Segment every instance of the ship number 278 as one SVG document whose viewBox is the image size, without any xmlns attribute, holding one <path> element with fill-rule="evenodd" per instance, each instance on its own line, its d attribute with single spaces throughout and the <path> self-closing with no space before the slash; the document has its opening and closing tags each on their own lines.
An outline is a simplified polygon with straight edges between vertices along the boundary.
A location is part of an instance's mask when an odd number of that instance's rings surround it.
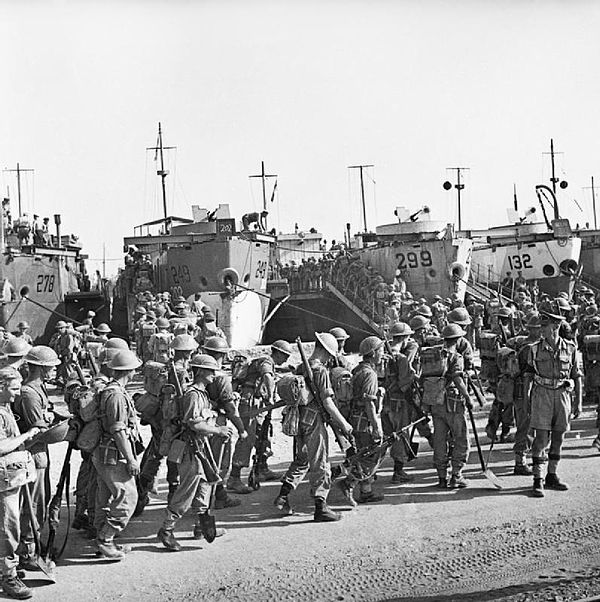
<svg viewBox="0 0 600 602">
<path fill-rule="evenodd" d="M 524 254 L 521 256 L 519 255 L 507 256 L 508 263 L 511 270 L 520 270 L 526 268 L 532 268 L 531 258 L 529 254 Z"/>
<path fill-rule="evenodd" d="M 36 291 L 39 293 L 44 293 L 48 292 L 49 293 L 53 292 L 54 285 L 55 279 L 55 275 L 43 275 L 39 274 L 37 278 L 36 287 Z"/>
</svg>

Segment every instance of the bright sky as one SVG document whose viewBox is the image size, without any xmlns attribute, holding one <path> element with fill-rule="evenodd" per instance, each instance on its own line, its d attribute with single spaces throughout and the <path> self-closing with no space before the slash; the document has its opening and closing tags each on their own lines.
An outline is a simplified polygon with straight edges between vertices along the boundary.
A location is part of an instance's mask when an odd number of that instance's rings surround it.
<svg viewBox="0 0 600 602">
<path fill-rule="evenodd" d="M 167 153 L 169 212 L 190 217 L 192 203 L 211 208 L 228 201 L 236 217 L 261 205 L 259 180 L 249 181 L 264 159 L 268 173 L 278 173 L 278 200 L 269 207 L 271 223 L 281 230 L 317 228 L 329 239 L 342 237 L 345 221 L 361 228 L 358 177 L 346 167 L 362 163 L 376 165 L 365 179 L 370 226 L 394 221 L 393 208 L 404 205 L 414 211 L 428 203 L 435 218 L 453 221 L 456 215 L 456 193 L 442 190 L 443 180 L 455 177 L 446 167 L 469 166 L 463 200 L 463 227 L 481 227 L 505 222 L 515 182 L 523 209 L 535 202 L 534 184 L 548 183 L 550 138 L 554 137 L 558 175 L 570 184 L 559 196 L 563 213 L 581 223 L 592 222 L 590 180 L 593 175 L 600 187 L 600 77 L 600 3 L 592 1 L 375 0 L 87 2 L 0 1 L 0 54 L 3 58 L 0 131 L 0 168 L 35 168 L 35 177 L 24 173 L 24 205 L 42 215 L 63 214 L 63 230 L 78 233 L 90 257 L 100 259 L 104 242 L 108 259 L 121 257 L 123 236 L 133 234 L 133 225 L 162 216 L 154 156 L 145 149 L 155 144 L 158 120 L 163 124 L 165 144 L 178 147 Z M 16 206 L 15 174 L 1 173 L 2 191 L 9 185 Z M 121 261 L 108 261 L 107 274 L 115 272 Z"/>
</svg>

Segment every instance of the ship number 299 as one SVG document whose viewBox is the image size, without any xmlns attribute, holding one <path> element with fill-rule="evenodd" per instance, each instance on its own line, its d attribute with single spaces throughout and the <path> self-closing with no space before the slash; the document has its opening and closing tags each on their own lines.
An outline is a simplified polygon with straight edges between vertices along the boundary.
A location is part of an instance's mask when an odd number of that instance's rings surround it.
<svg viewBox="0 0 600 602">
<path fill-rule="evenodd" d="M 49 292 L 49 293 L 53 292 L 55 277 L 54 275 L 43 275 L 39 274 L 37 278 L 36 289 L 38 293 L 44 293 Z"/>
<path fill-rule="evenodd" d="M 526 268 L 532 268 L 531 258 L 529 254 L 523 254 L 521 257 L 520 255 L 506 256 L 511 270 L 520 270 Z"/>
<path fill-rule="evenodd" d="M 401 270 L 409 268 L 426 267 L 432 267 L 432 261 L 431 252 L 424 250 L 418 253 L 412 252 L 396 254 L 396 257 L 399 261 L 397 269 Z"/>
</svg>

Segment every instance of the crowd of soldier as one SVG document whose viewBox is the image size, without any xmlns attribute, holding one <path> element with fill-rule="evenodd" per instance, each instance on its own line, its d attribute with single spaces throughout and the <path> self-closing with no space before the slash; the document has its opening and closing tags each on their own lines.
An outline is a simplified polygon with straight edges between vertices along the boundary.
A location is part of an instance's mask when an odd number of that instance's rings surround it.
<svg viewBox="0 0 600 602">
<path fill-rule="evenodd" d="M 316 522 L 333 522 L 342 517 L 326 503 L 334 481 L 351 505 L 382 502 L 384 495 L 374 489 L 374 479 L 388 448 L 394 464 L 392 482 L 399 485 L 414 480 L 407 465 L 414 457 L 413 436 L 415 430 L 431 444 L 438 487 L 455 489 L 469 486 L 463 472 L 469 456 L 469 414 L 472 410 L 471 393 L 486 387 L 494 398 L 486 430 L 490 439 L 508 443 L 514 425 L 514 474 L 533 476 L 532 496 L 543 497 L 545 488 L 563 491 L 569 486 L 556 475 L 565 433 L 581 410 L 583 389 L 577 348 L 583 351 L 584 373 L 595 373 L 600 357 L 600 321 L 593 291 L 584 287 L 577 292 L 575 305 L 563 293 L 554 299 L 542 296 L 536 305 L 523 287 L 509 304 L 495 296 L 485 304 L 472 297 L 414 301 L 409 292 L 390 294 L 386 285 L 385 336 L 366 336 L 359 345 L 360 363 L 354 367 L 343 349 L 348 336 L 342 327 L 316 334 L 312 354 L 297 367 L 290 363 L 295 348 L 283 339 L 271 344 L 270 353 L 256 358 L 231 350 L 210 309 L 197 296 L 190 302 L 163 294 L 141 296 L 132 335 L 137 354 L 121 338 L 108 338 L 108 325 L 94 326 L 91 313 L 77 328 L 60 321 L 49 347 L 30 345 L 25 328 L 2 342 L 3 366 L 0 370 L 0 460 L 6 467 L 22 462 L 14 478 L 0 485 L 0 509 L 3 514 L 2 587 L 9 597 L 26 598 L 33 592 L 21 582 L 22 571 L 36 570 L 33 524 L 39 528 L 45 523 L 49 500 L 48 445 L 41 436 L 63 416 L 51 404 L 45 384 L 62 384 L 70 414 L 69 442 L 83 456 L 76 487 L 75 528 L 86 530 L 100 557 L 120 561 L 130 548 L 114 541 L 133 517 L 145 511 L 163 459 L 167 464 L 168 502 L 157 532 L 158 540 L 170 551 L 182 550 L 174 532 L 178 521 L 191 508 L 196 515 L 193 536 L 211 542 L 225 531 L 216 527 L 211 510 L 240 505 L 241 500 L 230 494 L 249 495 L 260 481 L 280 478 L 269 468 L 271 407 L 279 400 L 284 405 L 282 431 L 294 439 L 294 454 L 274 503 L 283 516 L 294 512 L 289 496 L 308 475 Z M 328 427 L 332 427 L 346 458 L 331 470 Z M 85 383 L 72 377 L 78 363 L 88 362 L 94 377 Z M 142 367 L 144 392 L 131 396 L 126 387 Z M 23 485 L 30 487 L 36 521 L 30 521 L 22 499 Z M 139 422 L 152 430 L 149 444 L 142 446 Z M 477 348 L 482 360 L 478 371 L 473 358 Z M 249 469 L 247 484 L 242 481 L 242 472 Z M 10 407 L 14 404 L 18 427 Z M 593 444 L 600 450 L 600 437 Z"/>
</svg>

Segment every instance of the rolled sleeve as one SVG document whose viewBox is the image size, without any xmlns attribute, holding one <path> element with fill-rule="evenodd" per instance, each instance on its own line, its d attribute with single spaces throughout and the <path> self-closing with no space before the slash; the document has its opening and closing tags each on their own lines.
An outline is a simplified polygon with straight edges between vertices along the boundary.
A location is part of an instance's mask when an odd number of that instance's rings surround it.
<svg viewBox="0 0 600 602">
<path fill-rule="evenodd" d="M 105 398 L 104 409 L 105 414 L 104 419 L 107 432 L 114 434 L 120 431 L 127 430 L 128 426 L 128 422 L 127 401 L 124 395 L 118 391 L 108 391 Z"/>
</svg>

